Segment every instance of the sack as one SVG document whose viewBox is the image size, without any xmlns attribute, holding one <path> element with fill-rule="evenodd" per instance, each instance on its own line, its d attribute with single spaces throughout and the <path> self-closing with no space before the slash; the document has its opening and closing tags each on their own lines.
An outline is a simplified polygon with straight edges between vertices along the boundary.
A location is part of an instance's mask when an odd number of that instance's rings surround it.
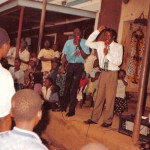
<svg viewBox="0 0 150 150">
<path fill-rule="evenodd" d="M 147 21 L 148 23 L 147 19 L 144 18 L 144 13 L 142 12 L 140 16 L 134 20 L 135 25 L 136 24 L 139 24 L 145 26 L 147 26 Z"/>
</svg>

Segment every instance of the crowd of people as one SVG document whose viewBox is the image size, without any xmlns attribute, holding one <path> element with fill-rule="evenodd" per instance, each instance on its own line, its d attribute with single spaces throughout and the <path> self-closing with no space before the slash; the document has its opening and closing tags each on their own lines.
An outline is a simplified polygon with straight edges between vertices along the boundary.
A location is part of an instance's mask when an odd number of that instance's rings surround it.
<svg viewBox="0 0 150 150">
<path fill-rule="evenodd" d="M 48 149 L 42 145 L 42 144 L 38 137 L 32 131 L 35 125 L 37 124 L 41 117 L 41 106 L 43 105 L 44 109 L 55 111 L 67 111 L 66 116 L 70 117 L 74 116 L 76 111 L 75 109 L 78 104 L 81 109 L 85 104 L 93 109 L 90 119 L 83 122 L 86 124 L 97 124 L 98 121 L 102 113 L 105 101 L 105 113 L 103 122 L 101 126 L 106 128 L 112 125 L 113 116 L 114 114 L 119 115 L 123 113 L 127 108 L 127 104 L 125 92 L 125 88 L 127 85 L 127 81 L 125 80 L 126 72 L 122 68 L 120 71 L 120 66 L 122 62 L 123 52 L 123 48 L 121 44 L 115 42 L 116 34 L 115 30 L 101 26 L 92 33 L 87 40 L 83 39 L 81 30 L 78 28 L 74 28 L 74 38 L 67 40 L 62 51 L 58 50 L 58 46 L 55 44 L 51 47 L 49 40 L 44 40 L 44 46 L 38 54 L 33 53 L 29 53 L 27 43 L 23 38 L 20 43 L 19 55 L 16 54 L 16 50 L 14 46 L 9 47 L 9 37 L 2 28 L 0 31 L 0 38 L 5 40 L 0 40 L 0 58 L 1 62 L 0 71 L 0 79 L 3 86 L 0 86 L 0 92 L 1 96 L 0 105 L 0 132 L 4 132 L 10 129 L 11 125 L 10 123 L 6 127 L 5 119 L 10 118 L 10 108 L 16 125 L 11 131 L 1 134 L 0 135 L 0 139 L 7 139 L 5 140 L 0 140 L 0 144 L 6 145 L 4 149 L 9 149 L 6 141 L 12 143 L 12 147 L 19 142 L 23 141 L 22 145 L 27 147 L 29 145 L 35 148 L 38 146 L 42 149 Z M 104 34 L 104 41 L 97 41 L 97 36 L 103 32 Z M 34 144 L 23 140 L 29 138 Z M 11 141 L 12 139 L 16 142 L 13 143 Z M 20 137 L 23 133 L 24 137 Z M 5 94 L 7 90 L 7 97 Z M 7 103 L 4 102 L 5 98 Z M 16 90 L 16 94 L 14 94 Z"/>
</svg>

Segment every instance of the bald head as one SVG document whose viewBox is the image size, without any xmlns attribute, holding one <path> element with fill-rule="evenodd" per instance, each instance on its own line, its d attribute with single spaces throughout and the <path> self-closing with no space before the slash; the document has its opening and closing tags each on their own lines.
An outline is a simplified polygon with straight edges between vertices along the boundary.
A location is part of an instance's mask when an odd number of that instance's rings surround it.
<svg viewBox="0 0 150 150">
<path fill-rule="evenodd" d="M 16 93 L 12 98 L 12 114 L 16 122 L 17 121 L 28 121 L 33 119 L 41 109 L 42 103 L 41 97 L 35 92 L 32 90 L 28 89 L 25 89 L 21 90 L 17 92 Z"/>
<path fill-rule="evenodd" d="M 106 146 L 100 143 L 91 143 L 86 145 L 80 150 L 109 150 Z"/>
</svg>

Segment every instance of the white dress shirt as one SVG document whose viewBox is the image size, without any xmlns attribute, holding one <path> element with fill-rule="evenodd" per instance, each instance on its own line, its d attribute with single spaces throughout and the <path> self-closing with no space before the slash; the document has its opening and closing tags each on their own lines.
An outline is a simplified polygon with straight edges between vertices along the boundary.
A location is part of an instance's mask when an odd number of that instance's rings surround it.
<svg viewBox="0 0 150 150">
<path fill-rule="evenodd" d="M 96 49 L 98 54 L 99 64 L 100 68 L 104 69 L 104 60 L 106 57 L 109 61 L 108 66 L 108 70 L 115 71 L 119 70 L 119 66 L 121 65 L 122 61 L 123 52 L 123 48 L 122 45 L 117 43 L 113 41 L 112 42 L 109 46 L 109 51 L 107 55 L 105 57 L 104 53 L 105 43 L 102 41 L 95 42 L 95 40 L 99 34 L 100 32 L 97 30 L 95 30 L 89 37 L 86 42 L 86 45 L 93 49 Z"/>
<path fill-rule="evenodd" d="M 0 118 L 5 116 L 9 114 L 10 113 L 11 105 L 11 99 L 15 92 L 13 79 L 9 71 L 2 67 L 1 63 L 0 65 Z"/>
</svg>

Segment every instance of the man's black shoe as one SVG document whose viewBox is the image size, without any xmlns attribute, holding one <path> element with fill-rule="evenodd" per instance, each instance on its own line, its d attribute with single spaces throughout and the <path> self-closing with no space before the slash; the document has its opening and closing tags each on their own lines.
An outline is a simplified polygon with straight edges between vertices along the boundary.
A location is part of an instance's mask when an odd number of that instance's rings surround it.
<svg viewBox="0 0 150 150">
<path fill-rule="evenodd" d="M 90 119 L 87 120 L 83 122 L 86 124 L 98 124 Z"/>
<path fill-rule="evenodd" d="M 61 107 L 59 110 L 62 112 L 66 112 L 66 108 Z"/>
<path fill-rule="evenodd" d="M 65 115 L 68 117 L 74 116 L 75 114 L 75 112 L 71 112 L 73 111 L 69 112 Z"/>
<path fill-rule="evenodd" d="M 101 124 L 101 126 L 107 128 L 111 126 L 112 124 L 113 123 L 108 124 L 104 122 L 104 123 Z"/>
</svg>

